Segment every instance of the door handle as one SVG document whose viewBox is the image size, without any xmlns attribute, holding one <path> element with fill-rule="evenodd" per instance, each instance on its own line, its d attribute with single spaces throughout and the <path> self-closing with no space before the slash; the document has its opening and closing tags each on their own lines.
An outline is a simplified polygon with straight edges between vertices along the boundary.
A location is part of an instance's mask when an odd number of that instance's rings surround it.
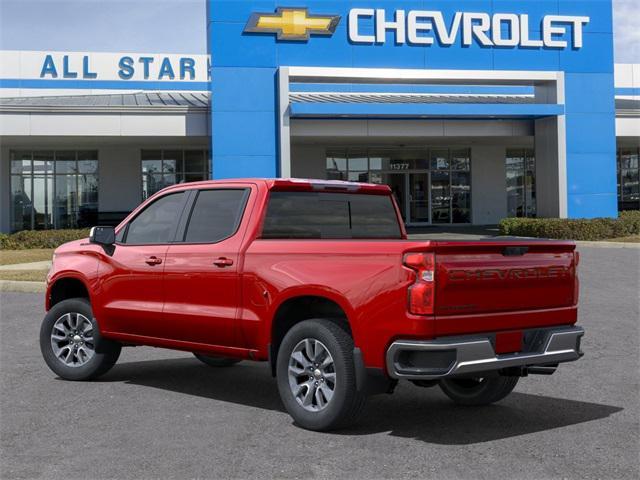
<svg viewBox="0 0 640 480">
<path fill-rule="evenodd" d="M 218 267 L 222 268 L 233 265 L 233 260 L 225 257 L 221 257 L 215 260 L 214 260 L 213 264 Z"/>
<path fill-rule="evenodd" d="M 151 266 L 158 265 L 162 263 L 162 259 L 155 256 L 150 256 L 145 259 L 145 263 L 146 263 Z"/>
</svg>

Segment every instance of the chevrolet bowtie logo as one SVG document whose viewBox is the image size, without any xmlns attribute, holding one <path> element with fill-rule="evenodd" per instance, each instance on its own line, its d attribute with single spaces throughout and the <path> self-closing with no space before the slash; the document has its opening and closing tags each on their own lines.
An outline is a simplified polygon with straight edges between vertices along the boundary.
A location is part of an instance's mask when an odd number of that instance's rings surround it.
<svg viewBox="0 0 640 480">
<path fill-rule="evenodd" d="M 308 40 L 310 35 L 318 35 L 331 36 L 334 32 L 340 20 L 340 16 L 330 15 L 310 15 L 306 8 L 296 8 L 278 7 L 275 13 L 253 13 L 246 25 L 244 31 L 254 33 L 275 33 L 278 40 L 287 40 L 304 41 Z"/>
</svg>

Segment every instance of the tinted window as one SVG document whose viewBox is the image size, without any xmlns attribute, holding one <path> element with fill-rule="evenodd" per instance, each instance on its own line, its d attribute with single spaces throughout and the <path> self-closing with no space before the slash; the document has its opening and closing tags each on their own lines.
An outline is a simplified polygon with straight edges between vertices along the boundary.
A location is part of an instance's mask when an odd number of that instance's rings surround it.
<svg viewBox="0 0 640 480">
<path fill-rule="evenodd" d="M 183 204 L 183 198 L 184 194 L 182 192 L 164 196 L 152 203 L 130 222 L 127 231 L 125 239 L 125 243 L 130 244 L 161 244 L 168 243 L 173 240 L 173 236 Z"/>
<path fill-rule="evenodd" d="M 238 228 L 248 193 L 248 189 L 231 189 L 227 190 L 204 190 L 199 192 L 189 221 L 184 240 L 189 243 L 212 243 L 220 241 L 233 235 Z"/>
<path fill-rule="evenodd" d="M 306 192 L 271 192 L 262 234 L 262 238 L 330 238 L 334 239 L 351 238 L 401 238 L 401 233 L 396 213 L 390 196 L 382 195 Z"/>
</svg>

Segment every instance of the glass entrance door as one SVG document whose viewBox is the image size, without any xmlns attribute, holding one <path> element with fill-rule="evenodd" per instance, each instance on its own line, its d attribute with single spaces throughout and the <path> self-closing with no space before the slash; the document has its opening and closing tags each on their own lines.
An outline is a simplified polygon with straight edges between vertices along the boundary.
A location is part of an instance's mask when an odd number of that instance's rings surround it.
<svg viewBox="0 0 640 480">
<path fill-rule="evenodd" d="M 407 223 L 415 224 L 430 223 L 429 192 L 429 172 L 422 173 L 409 173 L 409 220 Z"/>
<path fill-rule="evenodd" d="M 394 173 L 388 173 L 385 172 L 381 173 L 379 182 L 388 185 L 391 189 L 398 204 L 403 221 L 407 224 L 413 225 L 426 224 L 430 223 L 430 212 L 429 189 L 430 181 L 428 172 Z"/>
</svg>

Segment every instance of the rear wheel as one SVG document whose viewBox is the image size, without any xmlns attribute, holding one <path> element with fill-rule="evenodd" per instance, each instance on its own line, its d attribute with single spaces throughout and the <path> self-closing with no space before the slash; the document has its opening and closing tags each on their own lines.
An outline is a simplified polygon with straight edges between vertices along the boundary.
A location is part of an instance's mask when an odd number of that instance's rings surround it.
<svg viewBox="0 0 640 480">
<path fill-rule="evenodd" d="M 197 359 L 206 364 L 213 367 L 228 367 L 236 364 L 242 361 L 241 359 L 231 358 L 226 357 L 208 356 L 203 355 L 195 353 L 193 354 Z"/>
<path fill-rule="evenodd" d="M 50 309 L 43 321 L 40 333 L 40 346 L 43 357 L 49 368 L 60 377 L 67 380 L 89 380 L 97 377 L 107 372 L 116 363 L 121 351 L 121 346 L 116 342 L 101 338 L 97 323 L 93 315 L 90 303 L 84 298 L 74 298 L 60 302 Z"/>
<path fill-rule="evenodd" d="M 485 377 L 463 378 L 445 379 L 440 381 L 440 387 L 447 396 L 455 402 L 462 405 L 487 405 L 501 400 L 511 393 L 518 381 L 520 377 L 512 376 L 489 376 Z"/>
<path fill-rule="evenodd" d="M 332 321 L 322 319 L 304 320 L 290 329 L 284 338 L 279 348 L 277 360 L 277 380 L 280 396 L 287 410 L 299 426 L 310 430 L 325 431 L 346 427 L 356 422 L 363 409 L 366 397 L 363 393 L 357 391 L 353 353 L 354 346 L 351 336 L 342 328 Z"/>
</svg>

